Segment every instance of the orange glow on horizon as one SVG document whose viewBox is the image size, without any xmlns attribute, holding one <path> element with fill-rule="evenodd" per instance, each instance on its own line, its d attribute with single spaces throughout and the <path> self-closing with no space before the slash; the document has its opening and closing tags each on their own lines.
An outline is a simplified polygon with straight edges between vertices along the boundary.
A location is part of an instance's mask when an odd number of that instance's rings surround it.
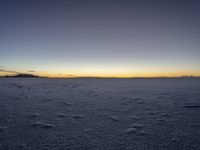
<svg viewBox="0 0 200 150">
<path fill-rule="evenodd" d="M 15 72 L 22 73 L 32 74 L 44 77 L 57 78 L 65 78 L 84 77 L 106 77 L 123 78 L 142 77 L 170 77 L 189 76 L 200 76 L 200 71 L 192 70 L 184 70 L 172 71 L 168 71 L 160 70 L 158 71 L 155 69 L 144 70 L 144 69 L 139 70 L 139 69 L 132 71 L 133 69 L 127 70 L 129 69 L 120 69 L 104 68 L 106 69 L 100 68 L 88 68 L 90 69 L 83 68 L 85 69 L 73 70 L 67 70 L 69 71 L 61 70 L 54 70 L 42 71 L 38 71 L 30 72 L 26 70 L 18 70 Z M 10 75 L 14 75 L 16 73 L 8 72 L 1 72 L 0 70 L 0 76 Z"/>
<path fill-rule="evenodd" d="M 154 72 L 138 73 L 121 73 L 117 74 L 111 73 L 110 74 L 106 73 L 102 73 L 98 74 L 93 73 L 89 74 L 91 73 L 85 74 L 87 73 L 80 74 L 82 73 L 77 74 L 69 75 L 71 74 L 63 73 L 56 73 L 48 72 L 44 72 L 42 73 L 38 73 L 35 75 L 41 76 L 53 78 L 66 78 L 83 77 L 98 77 L 102 78 L 106 77 L 111 78 L 109 77 L 118 78 L 123 78 L 146 77 L 172 77 L 189 76 L 200 76 L 200 73 L 196 72 L 174 72 L 168 73 L 158 72 Z"/>
</svg>

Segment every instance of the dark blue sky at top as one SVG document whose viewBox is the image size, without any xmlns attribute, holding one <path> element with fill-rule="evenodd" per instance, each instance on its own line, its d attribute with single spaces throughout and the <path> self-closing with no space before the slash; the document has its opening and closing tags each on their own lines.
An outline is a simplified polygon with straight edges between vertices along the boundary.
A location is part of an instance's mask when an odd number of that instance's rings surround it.
<svg viewBox="0 0 200 150">
<path fill-rule="evenodd" d="M 20 70 L 40 70 L 49 71 L 54 70 L 60 72 L 72 69 L 75 73 L 79 70 L 87 70 L 84 72 L 89 74 L 91 70 L 96 70 L 106 68 L 113 71 L 118 70 L 118 73 L 132 71 L 133 75 L 135 70 L 142 71 L 150 69 L 158 69 L 166 68 L 169 72 L 174 70 L 183 71 L 200 72 L 199 62 L 200 54 L 200 1 L 196 0 L 11 0 L 0 0 L 0 65 L 9 69 Z"/>
</svg>

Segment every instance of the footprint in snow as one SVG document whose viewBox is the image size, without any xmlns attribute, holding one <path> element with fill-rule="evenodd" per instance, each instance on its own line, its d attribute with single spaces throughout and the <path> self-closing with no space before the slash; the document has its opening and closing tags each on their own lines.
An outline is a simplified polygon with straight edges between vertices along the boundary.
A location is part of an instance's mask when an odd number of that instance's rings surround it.
<svg viewBox="0 0 200 150">
<path fill-rule="evenodd" d="M 130 134 L 136 134 L 137 133 L 137 129 L 133 128 L 129 128 L 125 130 L 125 133 Z"/>
<path fill-rule="evenodd" d="M 41 115 L 38 113 L 33 113 L 35 114 L 31 114 L 27 117 L 31 118 L 35 118 Z"/>
<path fill-rule="evenodd" d="M 52 124 L 42 124 L 41 127 L 44 128 L 53 128 L 55 126 Z"/>
<path fill-rule="evenodd" d="M 67 106 L 71 105 L 71 103 L 69 102 L 60 102 L 60 104 Z"/>
<path fill-rule="evenodd" d="M 118 117 L 114 116 L 108 116 L 109 119 L 113 121 L 119 121 Z"/>
<path fill-rule="evenodd" d="M 73 115 L 71 116 L 75 119 L 80 119 L 84 117 L 84 115 Z"/>
<path fill-rule="evenodd" d="M 158 111 L 152 111 L 147 114 L 154 115 L 155 115 L 159 113 Z"/>
<path fill-rule="evenodd" d="M 137 124 L 135 123 L 131 125 L 131 128 L 140 129 L 141 129 L 145 126 L 142 124 Z"/>
<path fill-rule="evenodd" d="M 136 116 L 131 115 L 133 116 L 128 116 L 132 119 L 137 120 L 140 118 Z"/>
<path fill-rule="evenodd" d="M 57 114 L 58 117 L 63 118 L 68 116 L 68 114 Z"/>
<path fill-rule="evenodd" d="M 125 130 L 125 133 L 130 134 L 137 134 L 135 133 L 141 134 L 145 134 L 145 131 L 140 130 L 145 126 L 141 124 L 133 124 L 130 126 L 131 127 Z"/>
<path fill-rule="evenodd" d="M 139 135 L 143 136 L 150 135 L 145 131 L 141 130 L 140 132 L 139 130 Z"/>
<path fill-rule="evenodd" d="M 138 101 L 137 104 L 144 104 L 144 102 L 142 101 Z"/>
<path fill-rule="evenodd" d="M 170 117 L 170 115 L 166 113 L 162 113 L 161 116 L 162 117 Z"/>
<path fill-rule="evenodd" d="M 47 128 L 53 128 L 54 126 L 55 125 L 51 124 L 40 122 L 34 122 L 36 123 L 32 123 L 31 126 L 34 127 Z"/>
</svg>

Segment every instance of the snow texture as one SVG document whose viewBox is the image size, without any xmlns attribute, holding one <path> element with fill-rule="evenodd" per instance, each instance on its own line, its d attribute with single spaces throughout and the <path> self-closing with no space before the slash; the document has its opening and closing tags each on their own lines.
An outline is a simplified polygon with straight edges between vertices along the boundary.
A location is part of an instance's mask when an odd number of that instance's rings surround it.
<svg viewBox="0 0 200 150">
<path fill-rule="evenodd" d="M 200 79 L 57 79 L 35 78 L 0 78 L 0 150 L 200 150 Z"/>
</svg>

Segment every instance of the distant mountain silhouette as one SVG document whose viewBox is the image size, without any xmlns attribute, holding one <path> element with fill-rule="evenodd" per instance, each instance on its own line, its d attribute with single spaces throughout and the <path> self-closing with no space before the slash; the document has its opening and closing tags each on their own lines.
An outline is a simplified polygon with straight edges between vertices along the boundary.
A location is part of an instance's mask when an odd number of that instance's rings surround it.
<svg viewBox="0 0 200 150">
<path fill-rule="evenodd" d="M 22 78 L 41 78 L 41 77 L 36 75 L 30 74 L 20 74 L 22 73 L 14 75 L 8 75 L 4 77 L 8 77 L 9 79 L 9 77 Z"/>
</svg>

